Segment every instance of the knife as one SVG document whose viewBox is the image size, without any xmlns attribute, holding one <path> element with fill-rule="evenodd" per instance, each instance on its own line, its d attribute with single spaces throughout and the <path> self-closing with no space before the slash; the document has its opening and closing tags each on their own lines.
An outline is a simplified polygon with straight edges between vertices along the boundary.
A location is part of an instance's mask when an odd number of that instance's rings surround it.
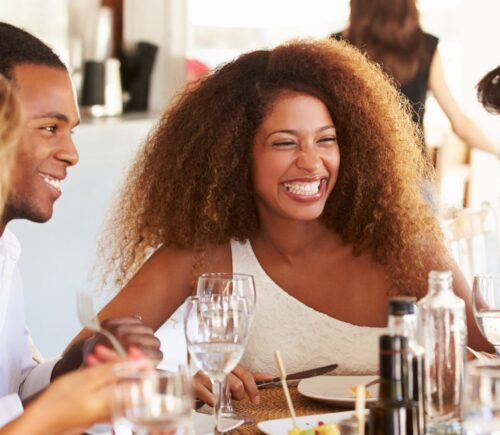
<svg viewBox="0 0 500 435">
<path fill-rule="evenodd" d="M 290 374 L 286 376 L 286 382 L 291 381 L 304 379 L 322 375 L 332 371 L 338 367 L 338 364 L 331 364 L 326 366 L 316 368 Z M 258 381 L 257 380 L 256 384 L 258 388 L 261 388 L 269 386 L 280 385 L 281 383 L 281 377 L 276 377 L 270 380 Z"/>
</svg>

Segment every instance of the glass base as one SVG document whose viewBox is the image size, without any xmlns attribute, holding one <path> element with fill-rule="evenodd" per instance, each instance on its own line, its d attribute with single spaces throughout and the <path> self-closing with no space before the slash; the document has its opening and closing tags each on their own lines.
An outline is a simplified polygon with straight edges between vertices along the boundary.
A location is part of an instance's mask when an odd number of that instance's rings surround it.
<svg viewBox="0 0 500 435">
<path fill-rule="evenodd" d="M 234 411 L 227 411 L 221 410 L 221 416 L 225 418 L 229 418 L 239 420 L 243 420 L 243 421 L 242 425 L 251 424 L 255 423 L 255 419 L 253 416 L 246 414 L 239 413 Z"/>
</svg>

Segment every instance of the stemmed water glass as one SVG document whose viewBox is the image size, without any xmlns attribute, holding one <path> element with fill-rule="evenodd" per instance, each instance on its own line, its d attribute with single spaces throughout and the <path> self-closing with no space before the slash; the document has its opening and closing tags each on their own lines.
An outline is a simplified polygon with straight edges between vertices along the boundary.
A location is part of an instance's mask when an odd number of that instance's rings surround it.
<svg viewBox="0 0 500 435">
<path fill-rule="evenodd" d="M 256 294 L 253 276 L 248 274 L 236 273 L 206 273 L 198 276 L 197 287 L 197 296 L 204 297 L 213 295 L 236 296 L 246 299 L 250 317 L 250 324 L 252 323 L 254 316 L 256 301 Z M 221 407 L 220 411 L 223 416 L 242 420 L 246 423 L 253 423 L 254 419 L 251 416 L 237 413 L 233 409 L 228 381 L 228 375 L 224 382 L 223 395 L 221 401 Z"/>
<path fill-rule="evenodd" d="M 500 357 L 500 273 L 486 273 L 474 276 L 472 293 L 473 303 L 473 311 L 475 319 L 483 335 L 495 348 L 497 357 Z"/>
<path fill-rule="evenodd" d="M 192 412 L 193 400 L 191 380 L 186 371 L 181 369 L 177 372 L 169 372 L 157 370 L 148 362 L 136 362 L 132 361 L 115 365 L 114 370 L 113 413 L 113 433 L 117 435 L 185 435 L 192 433 L 190 418 Z"/>
<path fill-rule="evenodd" d="M 246 300 L 236 296 L 212 295 L 208 297 L 191 296 L 187 299 L 184 323 L 187 347 L 192 360 L 198 368 L 207 374 L 211 381 L 214 398 L 214 414 L 215 418 L 214 433 L 221 433 L 220 409 L 224 379 L 238 364 L 244 352 L 250 323 L 250 316 Z"/>
</svg>

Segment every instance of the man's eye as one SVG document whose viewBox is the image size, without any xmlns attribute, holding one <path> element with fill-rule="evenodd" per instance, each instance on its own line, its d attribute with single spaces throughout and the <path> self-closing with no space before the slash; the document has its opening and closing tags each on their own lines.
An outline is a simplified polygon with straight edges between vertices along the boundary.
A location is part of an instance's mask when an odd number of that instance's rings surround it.
<svg viewBox="0 0 500 435">
<path fill-rule="evenodd" d="M 55 133 L 57 130 L 57 126 L 55 125 L 51 125 L 43 127 L 43 130 L 47 131 L 51 133 Z"/>
</svg>

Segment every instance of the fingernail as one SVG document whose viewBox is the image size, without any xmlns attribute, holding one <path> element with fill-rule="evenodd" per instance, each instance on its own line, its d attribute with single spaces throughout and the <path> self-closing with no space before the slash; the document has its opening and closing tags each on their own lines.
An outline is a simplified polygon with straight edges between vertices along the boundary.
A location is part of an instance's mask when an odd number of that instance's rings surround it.
<svg viewBox="0 0 500 435">
<path fill-rule="evenodd" d="M 141 360 L 146 359 L 146 356 L 141 350 L 134 346 L 131 346 L 129 349 L 129 355 L 131 359 L 136 360 Z"/>
<path fill-rule="evenodd" d="M 86 365 L 92 365 L 98 362 L 98 360 L 94 355 L 90 354 L 86 357 L 85 361 Z"/>
<path fill-rule="evenodd" d="M 257 395 L 252 399 L 252 403 L 258 405 L 260 402 L 260 397 L 261 396 Z"/>
</svg>

